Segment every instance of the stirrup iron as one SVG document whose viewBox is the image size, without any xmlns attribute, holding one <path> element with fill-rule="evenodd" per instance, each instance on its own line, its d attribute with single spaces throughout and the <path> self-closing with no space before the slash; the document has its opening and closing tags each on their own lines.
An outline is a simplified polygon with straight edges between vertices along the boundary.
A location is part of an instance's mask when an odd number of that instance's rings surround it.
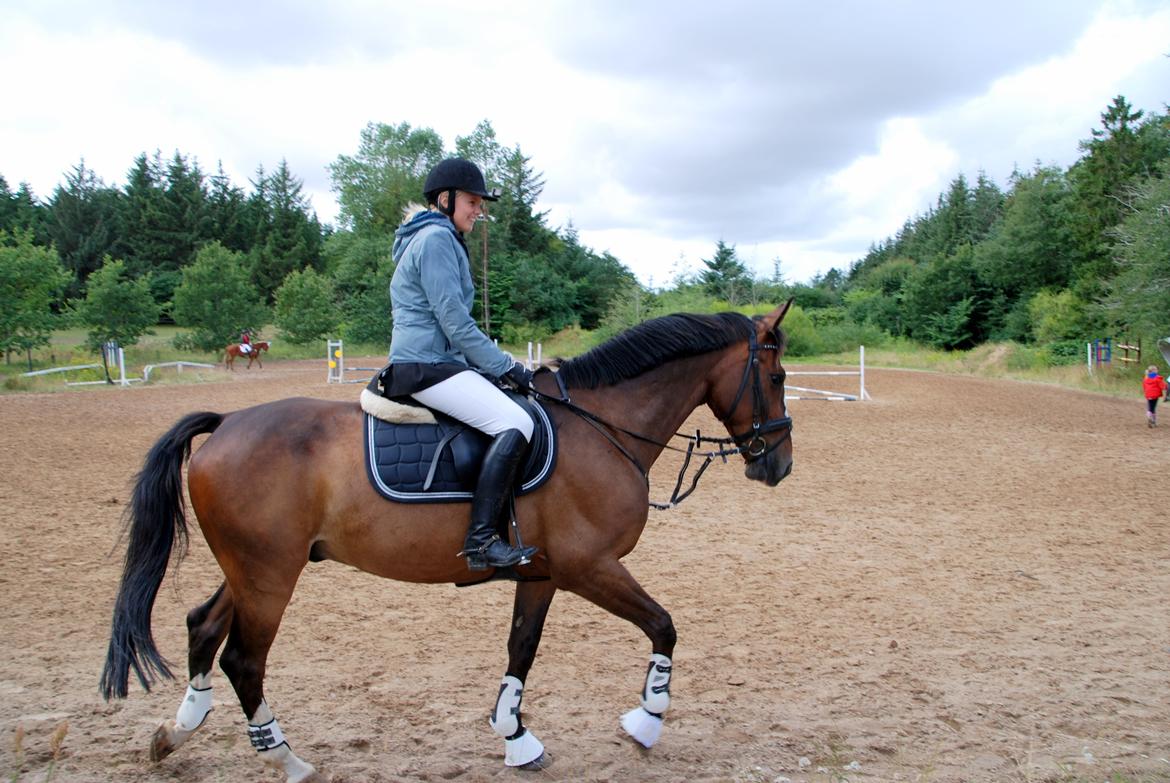
<svg viewBox="0 0 1170 783">
<path fill-rule="evenodd" d="M 467 558 L 469 570 L 475 571 L 493 568 L 505 568 L 529 564 L 537 548 L 533 547 L 513 546 L 495 533 L 489 540 L 474 549 L 466 548 L 458 553 L 458 556 Z M 508 550 L 508 561 L 489 562 L 487 552 L 492 546 L 499 544 Z"/>
</svg>

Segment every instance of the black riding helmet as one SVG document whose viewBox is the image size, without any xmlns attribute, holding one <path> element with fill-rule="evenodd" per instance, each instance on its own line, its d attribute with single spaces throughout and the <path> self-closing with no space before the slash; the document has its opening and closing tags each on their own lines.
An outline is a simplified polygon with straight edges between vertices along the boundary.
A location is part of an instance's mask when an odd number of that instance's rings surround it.
<svg viewBox="0 0 1170 783">
<path fill-rule="evenodd" d="M 482 173 L 476 164 L 463 158 L 448 158 L 437 164 L 429 173 L 425 181 L 423 191 L 428 203 L 438 206 L 437 198 L 440 192 L 449 191 L 447 210 L 441 210 L 450 216 L 454 210 L 455 191 L 459 190 L 482 197 L 489 201 L 498 201 L 498 193 L 488 190 Z"/>
</svg>

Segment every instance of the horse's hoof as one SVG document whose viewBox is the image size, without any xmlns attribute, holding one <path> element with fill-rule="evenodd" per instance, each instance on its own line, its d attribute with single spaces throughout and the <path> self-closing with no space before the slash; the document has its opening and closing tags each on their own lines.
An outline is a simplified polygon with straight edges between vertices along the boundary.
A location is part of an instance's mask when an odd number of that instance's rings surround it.
<svg viewBox="0 0 1170 783">
<path fill-rule="evenodd" d="M 524 771 L 541 771 L 551 766 L 552 762 L 552 758 L 546 751 L 532 761 L 515 768 Z"/>
<path fill-rule="evenodd" d="M 157 762 L 165 758 L 175 750 L 175 746 L 171 740 L 168 726 L 165 722 L 157 728 L 152 738 L 150 750 L 150 761 Z"/>
</svg>

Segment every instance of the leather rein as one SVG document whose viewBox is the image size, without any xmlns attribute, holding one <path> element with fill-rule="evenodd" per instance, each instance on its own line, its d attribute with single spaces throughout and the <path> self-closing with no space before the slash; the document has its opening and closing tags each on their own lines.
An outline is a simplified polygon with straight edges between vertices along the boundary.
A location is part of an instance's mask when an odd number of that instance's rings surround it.
<svg viewBox="0 0 1170 783">
<path fill-rule="evenodd" d="M 752 394 L 753 418 L 751 429 L 737 435 L 718 438 L 703 436 L 698 429 L 693 436 L 677 432 L 669 437 L 687 439 L 688 445 L 683 449 L 616 425 L 579 406 L 572 402 L 562 379 L 554 372 L 561 397 L 550 395 L 532 388 L 531 393 L 536 397 L 559 404 L 594 427 L 640 471 L 649 488 L 649 472 L 635 456 L 612 433 L 621 433 L 641 441 L 686 455 L 670 499 L 667 503 L 648 502 L 651 508 L 666 510 L 676 507 L 694 491 L 699 480 L 707 468 L 716 458 L 721 458 L 725 464 L 729 456 L 746 454 L 749 463 L 766 456 L 790 438 L 792 425 L 791 416 L 767 420 L 767 411 L 760 375 L 759 352 L 766 350 L 779 351 L 779 343 L 759 343 L 753 331 L 749 337 L 748 358 L 740 384 L 728 415 L 737 409 L 750 384 Z M 687 489 L 681 491 L 693 456 L 703 457 L 704 461 L 695 472 Z M 785 435 L 769 446 L 763 436 L 784 429 Z M 714 444 L 722 447 L 712 451 L 695 451 L 704 443 Z"/>
</svg>

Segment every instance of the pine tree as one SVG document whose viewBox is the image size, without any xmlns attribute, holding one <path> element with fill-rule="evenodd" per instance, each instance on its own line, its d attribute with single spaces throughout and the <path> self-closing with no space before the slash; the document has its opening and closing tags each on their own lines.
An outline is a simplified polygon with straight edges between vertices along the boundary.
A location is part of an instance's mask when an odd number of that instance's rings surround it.
<svg viewBox="0 0 1170 783">
<path fill-rule="evenodd" d="M 290 272 L 307 268 L 319 269 L 321 265 L 321 228 L 302 189 L 302 183 L 290 173 L 286 160 L 282 160 L 273 174 L 264 178 L 257 191 L 265 201 L 264 205 L 256 204 L 256 213 L 264 216 L 263 222 L 257 224 L 256 242 L 251 253 L 252 279 L 268 302 L 272 302 L 276 291 Z"/>
<path fill-rule="evenodd" d="M 119 195 L 117 190 L 107 187 L 93 171 L 86 168 L 84 159 L 65 176 L 66 184 L 56 188 L 50 203 L 51 215 L 49 234 L 63 264 L 74 276 L 68 292 L 71 297 L 77 296 L 89 274 L 101 266 L 103 258 L 114 250 L 116 242 L 117 212 Z"/>
<path fill-rule="evenodd" d="M 543 175 L 535 171 L 531 164 L 531 158 L 524 155 L 518 145 L 503 156 L 502 167 L 499 173 L 502 190 L 500 201 L 493 206 L 492 214 L 496 219 L 498 245 L 502 242 L 504 250 L 539 253 L 547 248 L 551 233 L 544 224 L 546 213 L 535 212 L 534 208 L 544 188 Z"/>
<path fill-rule="evenodd" d="M 699 280 L 706 292 L 734 306 L 746 301 L 752 281 L 745 266 L 737 258 L 734 245 L 728 245 L 721 239 L 717 241 L 716 251 L 711 259 L 701 259 L 706 269 L 700 273 Z"/>
<path fill-rule="evenodd" d="M 1077 198 L 1075 229 L 1080 252 L 1077 274 L 1086 293 L 1093 297 L 1101 292 L 1104 281 L 1117 271 L 1109 252 L 1108 231 L 1120 223 L 1123 216 L 1121 193 L 1123 187 L 1134 175 L 1143 171 L 1145 162 L 1138 140 L 1138 125 L 1145 112 L 1134 110 L 1124 96 L 1118 95 L 1110 106 L 1100 115 L 1102 127 L 1091 130 L 1091 138 L 1080 142 L 1080 148 L 1085 154 L 1070 171 Z"/>
<path fill-rule="evenodd" d="M 7 231 L 11 233 L 30 233 L 35 244 L 47 247 L 51 240 L 48 231 L 49 212 L 47 207 L 39 203 L 27 182 L 22 182 L 15 192 L 11 191 L 6 180 L 0 174 L 0 231 Z"/>
<path fill-rule="evenodd" d="M 255 228 L 248 225 L 246 207 L 247 201 L 245 193 L 240 187 L 233 185 L 225 173 L 221 162 L 218 166 L 217 173 L 209 178 L 207 209 L 213 237 L 229 250 L 246 253 L 251 250 Z"/>
<path fill-rule="evenodd" d="M 970 205 L 971 219 L 970 239 L 972 243 L 982 242 L 987 236 L 996 222 L 1002 216 L 1005 198 L 1000 188 L 981 170 L 972 193 Z"/>
<path fill-rule="evenodd" d="M 206 207 L 207 194 L 203 176 L 197 162 L 189 164 L 177 150 L 166 170 L 163 205 L 164 225 L 164 239 L 170 245 L 166 257 L 157 259 L 156 267 L 167 270 L 176 271 L 191 263 L 198 247 L 212 238 L 211 224 Z"/>
<path fill-rule="evenodd" d="M 118 248 L 131 277 L 141 277 L 159 269 L 168 268 L 172 249 L 168 234 L 163 176 L 158 153 L 152 161 L 143 152 L 135 160 L 133 166 L 127 174 L 127 183 L 120 204 L 120 235 Z"/>
<path fill-rule="evenodd" d="M 14 228 L 17 211 L 16 194 L 10 190 L 6 179 L 0 174 L 0 230 L 5 231 L 10 231 Z"/>
<path fill-rule="evenodd" d="M 933 240 L 931 251 L 932 256 L 951 256 L 962 244 L 971 244 L 973 233 L 972 195 L 964 175 L 960 173 L 952 182 L 946 194 L 939 197 L 938 207 L 932 218 Z"/>
</svg>

